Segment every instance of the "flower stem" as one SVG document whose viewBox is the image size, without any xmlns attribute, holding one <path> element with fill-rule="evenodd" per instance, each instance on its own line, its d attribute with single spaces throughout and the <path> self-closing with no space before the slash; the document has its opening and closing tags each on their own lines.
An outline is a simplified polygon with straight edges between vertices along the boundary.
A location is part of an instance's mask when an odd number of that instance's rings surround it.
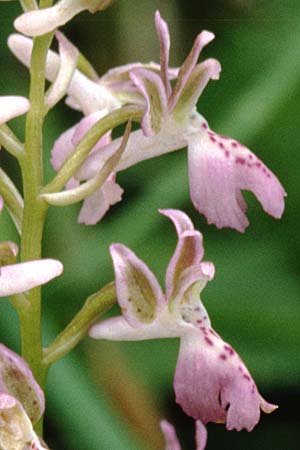
<svg viewBox="0 0 300 450">
<path fill-rule="evenodd" d="M 52 38 L 52 33 L 35 39 L 32 54 L 30 70 L 31 81 L 29 98 L 31 106 L 26 119 L 25 155 L 21 162 L 24 196 L 24 205 L 21 244 L 21 260 L 26 261 L 41 258 L 41 248 L 43 228 L 47 206 L 38 196 L 43 182 L 42 152 L 43 148 L 43 129 L 44 115 L 45 67 L 46 57 Z M 42 363 L 41 309 L 41 287 L 30 290 L 28 296 L 29 304 L 19 310 L 22 350 L 22 355 L 30 365 L 37 381 L 44 389 L 46 370 Z"/>
<path fill-rule="evenodd" d="M 90 326 L 94 323 L 96 319 L 110 308 L 116 303 L 116 297 L 115 284 L 112 282 L 107 285 L 98 292 L 88 297 L 81 309 L 73 319 L 67 326 L 44 351 L 44 357 L 43 361 L 45 365 L 49 365 L 56 361 L 69 352 L 76 346 L 85 335 Z"/>
</svg>

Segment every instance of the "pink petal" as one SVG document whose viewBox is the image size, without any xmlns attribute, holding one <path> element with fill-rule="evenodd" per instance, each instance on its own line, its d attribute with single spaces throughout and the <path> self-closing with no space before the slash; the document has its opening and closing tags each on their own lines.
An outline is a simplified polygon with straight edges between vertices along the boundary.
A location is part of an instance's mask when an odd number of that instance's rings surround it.
<svg viewBox="0 0 300 450">
<path fill-rule="evenodd" d="M 175 251 L 169 263 L 166 273 L 166 290 L 167 298 L 169 298 L 182 272 L 187 268 L 193 265 L 200 263 L 204 253 L 202 241 L 202 235 L 198 231 L 194 230 L 193 225 L 187 215 L 177 210 L 160 210 L 160 212 L 170 218 L 173 222 L 176 228 L 178 235 L 178 243 Z"/>
<path fill-rule="evenodd" d="M 45 34 L 65 24 L 73 18 L 77 14 L 86 9 L 90 10 L 92 12 L 102 9 L 108 5 L 112 0 L 61 0 L 53 6 L 48 8 L 46 8 L 27 12 L 18 17 L 15 21 L 14 25 L 16 29 L 26 35 L 33 36 L 37 36 Z"/>
<path fill-rule="evenodd" d="M 137 328 L 128 323 L 127 318 L 124 318 L 124 312 L 123 311 L 123 316 L 113 317 L 95 324 L 89 329 L 89 334 L 92 338 L 119 341 L 139 341 L 144 340 L 177 337 L 180 335 L 180 331 L 176 323 L 171 324 L 165 321 L 161 321 L 159 317 L 149 324 L 141 324 L 141 322 Z"/>
<path fill-rule="evenodd" d="M 90 113 L 102 110 L 106 113 L 120 106 L 120 102 L 114 97 L 108 88 L 88 78 L 78 70 L 75 70 L 73 77 L 68 88 L 69 100 L 68 105 L 71 98 L 72 108 L 75 104 L 78 109 L 82 110 L 85 115 L 89 115 Z M 33 43 L 33 40 L 17 34 L 12 34 L 8 40 L 8 45 L 13 54 L 26 66 L 30 66 L 31 55 Z M 60 65 L 60 57 L 54 52 L 49 50 L 47 55 L 46 64 L 46 76 L 49 81 L 54 82 L 58 73 Z"/>
<path fill-rule="evenodd" d="M 86 225 L 94 225 L 100 221 L 112 205 L 122 200 L 123 189 L 115 181 L 115 175 L 111 174 L 110 176 L 101 187 L 92 194 L 85 199 L 78 218 L 78 223 L 83 223 Z"/>
<path fill-rule="evenodd" d="M 113 260 L 115 274 L 117 295 L 119 304 L 128 323 L 133 327 L 139 327 L 144 324 L 149 324 L 154 321 L 157 316 L 159 311 L 165 305 L 165 300 L 160 287 L 155 277 L 146 264 L 142 261 L 129 249 L 123 245 L 119 244 L 113 244 L 110 248 L 111 255 Z"/>
<path fill-rule="evenodd" d="M 227 344 L 211 329 L 200 325 L 199 335 L 186 335 L 181 340 L 179 356 L 174 379 L 174 386 L 176 394 L 176 400 L 187 414 L 196 419 L 200 419 L 203 423 L 212 422 L 226 422 L 227 429 L 235 429 L 239 431 L 244 428 L 251 431 L 258 422 L 260 417 L 261 398 L 254 382 L 246 367 L 234 350 Z"/>
<path fill-rule="evenodd" d="M 178 95 L 176 105 L 174 103 L 173 114 L 176 119 L 181 122 L 185 121 L 190 118 L 191 111 L 193 111 L 196 106 L 198 100 L 210 79 L 214 80 L 218 80 L 220 75 L 221 67 L 220 63 L 214 59 L 206 59 L 203 63 L 199 64 L 194 68 L 181 91 L 180 95 Z"/>
<path fill-rule="evenodd" d="M 51 163 L 53 168 L 57 171 L 60 169 L 67 158 L 72 152 L 74 149 L 74 145 L 72 141 L 76 127 L 76 125 L 63 132 L 54 143 L 54 145 L 51 151 Z"/>
<path fill-rule="evenodd" d="M 166 444 L 165 450 L 181 450 L 181 447 L 178 440 L 175 429 L 172 424 L 165 420 L 160 421 L 160 427 L 164 435 Z"/>
<path fill-rule="evenodd" d="M 79 53 L 76 47 L 61 33 L 57 31 L 56 36 L 59 43 L 60 67 L 56 78 L 47 93 L 45 101 L 47 106 L 50 108 L 52 107 L 65 96 L 67 92 L 76 68 Z"/>
<path fill-rule="evenodd" d="M 177 82 L 171 96 L 169 100 L 169 110 L 172 110 L 176 104 L 178 99 L 190 76 L 198 60 L 200 53 L 205 46 L 214 39 L 214 34 L 208 31 L 202 31 L 197 37 L 194 42 L 193 46 L 189 54 L 181 67 L 179 71 L 178 78 Z"/>
<path fill-rule="evenodd" d="M 12 395 L 21 403 L 30 419 L 34 424 L 38 421 L 44 412 L 45 406 L 45 401 L 43 392 L 35 380 L 31 370 L 27 363 L 18 355 L 6 347 L 2 344 L 0 344 L 0 391 Z"/>
<path fill-rule="evenodd" d="M 188 140 L 189 144 L 189 170 L 191 197 L 196 209 L 206 216 L 208 223 L 214 223 L 218 228 L 230 227 L 243 232 L 249 223 L 245 213 L 246 205 L 240 190 L 245 189 L 253 192 L 261 203 L 264 210 L 276 218 L 280 218 L 284 209 L 284 200 L 285 192 L 279 181 L 269 169 L 249 150 L 236 141 L 216 134 L 208 130 L 207 124 L 203 121 L 202 128 L 199 133 L 191 134 Z"/>
<path fill-rule="evenodd" d="M 141 69 L 136 69 L 130 72 L 130 76 L 137 88 L 143 95 L 146 101 L 146 110 L 141 123 L 145 136 L 150 136 L 159 132 L 161 128 L 161 123 L 167 111 L 167 99 L 165 89 L 161 78 L 156 74 L 149 70 Z"/>
<path fill-rule="evenodd" d="M 0 125 L 14 118 L 27 112 L 30 108 L 30 104 L 27 98 L 19 96 L 0 96 Z"/>
<path fill-rule="evenodd" d="M 103 111 L 97 111 L 92 113 L 80 120 L 76 127 L 72 140 L 74 147 L 75 147 L 89 130 L 102 118 L 107 114 Z M 104 136 L 100 138 L 96 145 L 91 149 L 90 153 L 94 152 L 100 149 L 104 146 L 109 144 L 111 141 L 111 132 L 107 132 Z"/>
<path fill-rule="evenodd" d="M 38 286 L 46 283 L 52 279 L 60 275 L 63 271 L 63 266 L 59 261 L 52 259 L 43 259 L 41 260 L 35 260 L 1 267 L 0 286 L 0 296 L 2 297 L 24 292 Z"/>
<path fill-rule="evenodd" d="M 200 420 L 197 420 L 196 423 L 196 443 L 197 447 L 196 450 L 204 450 L 206 446 L 207 440 L 207 430 L 206 428 Z"/>
<path fill-rule="evenodd" d="M 161 78 L 163 82 L 168 99 L 171 93 L 171 85 L 169 79 L 168 72 L 169 60 L 170 38 L 168 26 L 166 22 L 162 19 L 158 9 L 155 14 L 155 23 L 157 32 L 159 37 L 160 45 L 160 60 L 161 74 Z"/>
</svg>

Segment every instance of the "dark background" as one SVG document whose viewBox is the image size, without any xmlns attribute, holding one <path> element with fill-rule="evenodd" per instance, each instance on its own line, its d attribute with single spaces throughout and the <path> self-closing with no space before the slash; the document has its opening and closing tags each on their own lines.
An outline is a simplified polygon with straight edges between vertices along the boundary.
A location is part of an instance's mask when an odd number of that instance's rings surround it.
<svg viewBox="0 0 300 450">
<path fill-rule="evenodd" d="M 171 63 L 174 67 L 183 61 L 197 34 L 204 28 L 216 33 L 216 40 L 205 49 L 204 55 L 219 59 L 222 65 L 221 81 L 210 83 L 200 99 L 198 108 L 215 131 L 238 139 L 254 151 L 281 180 L 288 194 L 285 214 L 280 222 L 266 215 L 252 194 L 246 194 L 251 225 L 243 235 L 231 230 L 217 230 L 193 209 L 188 192 L 187 159 L 185 150 L 142 163 L 118 175 L 118 180 L 125 191 L 122 202 L 113 207 L 101 223 L 91 228 L 76 224 L 79 205 L 62 209 L 50 208 L 45 229 L 44 255 L 60 259 L 65 265 L 65 274 L 45 287 L 43 316 L 45 343 L 51 341 L 80 308 L 86 297 L 112 279 L 113 275 L 108 249 L 110 242 L 122 242 L 134 250 L 152 269 L 162 283 L 166 266 L 176 243 L 176 236 L 169 222 L 157 213 L 157 208 L 180 208 L 187 212 L 204 236 L 206 259 L 215 262 L 216 276 L 201 295 L 216 330 L 239 351 L 265 398 L 281 407 L 270 416 L 264 415 L 254 432 L 226 432 L 223 426 L 210 424 L 208 449 L 239 450 L 299 450 L 299 371 L 300 367 L 299 348 L 299 235 L 300 143 L 299 121 L 300 83 L 300 1 L 260 0 L 198 0 L 182 1 L 116 0 L 111 8 L 94 16 L 83 13 L 62 29 L 90 60 L 100 75 L 111 67 L 133 61 L 158 61 L 158 47 L 153 18 L 156 7 L 169 24 L 172 40 Z M 107 343 L 86 338 L 73 354 L 59 362 L 51 369 L 47 391 L 46 439 L 51 449 L 78 450 L 161 450 L 165 447 L 157 423 L 165 416 L 176 425 L 184 449 L 195 449 L 193 424 L 175 404 L 172 383 L 178 348 L 177 340 L 119 343 Z M 28 94 L 28 72 L 15 60 L 6 47 L 7 36 L 13 31 L 12 20 L 21 12 L 17 2 L 0 2 L 1 60 L 0 94 Z M 81 115 L 61 103 L 47 118 L 45 133 L 45 159 L 47 181 L 54 175 L 48 161 L 53 141 L 60 133 L 80 119 Z M 0 306 L 0 338 L 7 345 L 19 350 L 16 314 L 4 299 Z M 1 239 L 19 240 L 5 211 L 0 220 Z M 3 150 L 0 163 L 18 183 L 18 167 Z M 23 119 L 12 124 L 22 138 Z"/>
</svg>

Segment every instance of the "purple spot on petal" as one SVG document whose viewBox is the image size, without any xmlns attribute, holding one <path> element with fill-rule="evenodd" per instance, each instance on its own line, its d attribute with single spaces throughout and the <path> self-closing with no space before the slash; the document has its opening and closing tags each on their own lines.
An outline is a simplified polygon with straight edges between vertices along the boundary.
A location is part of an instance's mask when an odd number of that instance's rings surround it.
<svg viewBox="0 0 300 450">
<path fill-rule="evenodd" d="M 243 377 L 245 379 L 248 381 L 251 381 L 251 379 L 249 375 L 248 374 L 244 374 Z"/>
<path fill-rule="evenodd" d="M 232 354 L 233 356 L 235 352 L 234 351 L 230 346 L 225 344 L 224 346 L 224 350 L 232 356 Z"/>
<path fill-rule="evenodd" d="M 224 149 L 225 148 L 223 143 L 222 142 L 218 142 L 218 146 L 222 149 Z"/>
<path fill-rule="evenodd" d="M 227 150 L 225 150 L 225 156 L 228 158 L 230 156 L 230 152 Z"/>
<path fill-rule="evenodd" d="M 227 356 L 224 354 L 220 354 L 219 357 L 220 359 L 225 360 L 227 359 Z"/>
<path fill-rule="evenodd" d="M 236 141 L 232 141 L 231 144 L 232 147 L 237 148 L 238 147 L 238 143 Z"/>
<path fill-rule="evenodd" d="M 205 335 L 205 340 L 207 343 L 208 344 L 211 346 L 213 346 L 214 345 L 212 340 L 206 336 Z"/>
<path fill-rule="evenodd" d="M 210 135 L 209 137 L 211 141 L 215 143 L 216 141 L 216 139 L 212 136 Z"/>
<path fill-rule="evenodd" d="M 261 161 L 260 163 L 259 161 L 255 163 L 256 167 L 261 167 Z"/>
<path fill-rule="evenodd" d="M 201 125 L 203 129 L 207 129 L 208 127 L 207 123 L 202 123 L 202 125 Z"/>
<path fill-rule="evenodd" d="M 199 318 L 196 322 L 199 324 L 203 323 L 202 322 L 201 318 L 200 320 Z"/>
<path fill-rule="evenodd" d="M 236 163 L 244 165 L 242 164 L 246 164 L 244 163 L 246 162 L 244 158 L 239 157 L 238 156 L 235 160 Z"/>
<path fill-rule="evenodd" d="M 250 152 L 248 155 L 249 159 L 252 159 L 253 157 L 253 156 Z"/>
</svg>

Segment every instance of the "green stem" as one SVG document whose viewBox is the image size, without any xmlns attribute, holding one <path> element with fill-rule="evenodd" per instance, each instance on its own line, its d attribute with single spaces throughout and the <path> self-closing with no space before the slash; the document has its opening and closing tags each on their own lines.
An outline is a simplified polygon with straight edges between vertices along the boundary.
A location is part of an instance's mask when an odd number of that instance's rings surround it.
<svg viewBox="0 0 300 450">
<path fill-rule="evenodd" d="M 43 111 L 44 107 L 45 73 L 46 56 L 52 39 L 52 32 L 34 40 L 30 70 L 31 81 L 29 98 L 31 106 L 26 119 L 26 125 L 25 156 L 21 162 L 24 196 L 24 206 L 21 245 L 21 260 L 26 261 L 41 258 L 41 248 L 43 228 L 47 206 L 38 196 L 43 183 L 43 172 L 42 161 L 43 139 L 42 133 L 44 118 Z M 22 350 L 22 355 L 30 365 L 36 379 L 43 389 L 45 383 L 46 371 L 42 363 L 41 309 L 41 287 L 30 290 L 28 294 L 29 306 L 19 309 Z"/>
<path fill-rule="evenodd" d="M 115 284 L 112 282 L 96 293 L 87 298 L 86 302 L 82 308 L 67 326 L 44 351 L 43 363 L 48 366 L 53 363 L 73 349 L 86 334 L 87 331 L 97 318 L 113 306 L 116 302 L 116 297 Z"/>
<path fill-rule="evenodd" d="M 85 135 L 74 150 L 69 156 L 53 180 L 42 190 L 41 194 L 46 194 L 60 191 L 71 177 L 73 176 L 80 167 L 88 154 L 101 137 L 109 131 L 125 122 L 133 120 L 140 120 L 143 114 L 144 110 L 140 108 L 132 106 L 128 106 L 115 110 L 97 122 Z"/>
<path fill-rule="evenodd" d="M 6 124 L 4 124 L 0 126 L 0 145 L 4 147 L 8 152 L 18 159 L 21 159 L 24 155 L 24 147 L 23 145 Z"/>
<path fill-rule="evenodd" d="M 20 235 L 21 233 L 22 226 L 23 208 L 23 200 L 19 192 L 16 187 L 12 181 L 4 171 L 0 167 L 0 194 L 2 197 L 12 219 Z"/>
</svg>

